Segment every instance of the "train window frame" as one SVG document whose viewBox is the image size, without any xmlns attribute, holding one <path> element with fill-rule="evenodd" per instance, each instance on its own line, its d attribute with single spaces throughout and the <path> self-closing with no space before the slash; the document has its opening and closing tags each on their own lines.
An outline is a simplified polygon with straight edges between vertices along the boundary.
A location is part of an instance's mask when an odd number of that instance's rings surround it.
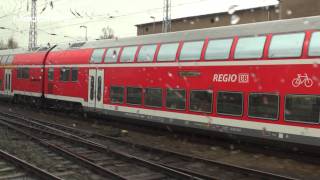
<svg viewBox="0 0 320 180">
<path fill-rule="evenodd" d="M 157 53 L 157 50 L 159 45 L 157 44 L 146 44 L 141 46 L 140 46 L 137 58 L 137 62 L 140 63 L 148 63 L 153 62 Z M 150 60 L 142 59 L 142 57 L 140 57 L 140 53 L 141 54 L 144 47 L 152 47 L 150 46 L 154 46 L 154 51 L 151 57 L 152 57 Z"/>
<path fill-rule="evenodd" d="M 228 60 L 230 58 L 231 50 L 232 52 L 232 47 L 234 43 L 234 41 L 235 39 L 231 37 L 232 38 L 228 38 L 214 39 L 209 39 L 207 44 L 205 48 L 204 59 L 206 61 L 211 61 Z M 229 41 L 227 40 L 231 41 L 230 46 L 228 49 L 227 57 L 225 58 L 208 58 L 207 55 L 209 47 L 211 47 L 210 44 L 210 43 L 214 42 L 223 41 Z"/>
<path fill-rule="evenodd" d="M 284 112 L 283 117 L 284 115 L 284 121 L 287 122 L 291 122 L 303 124 L 309 124 L 313 125 L 320 124 L 320 119 L 318 119 L 318 122 L 311 122 L 301 121 L 291 120 L 286 118 L 286 113 L 287 101 L 287 97 L 290 96 L 308 96 L 319 97 L 320 99 L 320 95 L 306 94 L 287 94 L 285 95 L 284 104 Z"/>
<path fill-rule="evenodd" d="M 204 49 L 205 44 L 205 40 L 197 40 L 195 41 L 187 41 L 183 42 L 182 46 L 180 50 L 179 56 L 178 60 L 184 62 L 193 61 L 200 61 L 201 59 L 202 53 Z M 185 53 L 189 52 L 190 48 L 191 47 L 185 46 L 188 45 L 195 44 L 198 43 L 202 43 L 201 48 L 200 46 L 200 51 L 194 51 L 197 52 L 197 57 L 193 56 L 190 56 L 190 54 L 185 55 L 184 59 L 182 59 L 184 54 Z M 184 52 L 184 48 L 187 47 L 189 48 L 186 50 L 185 51 L 187 52 Z M 193 49 L 195 48 L 193 47 L 191 48 Z M 194 55 L 193 53 L 192 55 Z M 199 54 L 199 58 L 198 56 Z"/>
<path fill-rule="evenodd" d="M 112 85 L 109 87 L 109 99 L 111 104 L 124 104 L 125 100 L 125 96 L 126 92 L 125 93 L 126 88 L 124 86 Z M 111 96 L 111 90 L 113 87 L 122 88 L 123 90 L 122 97 L 122 101 L 120 102 L 113 102 Z"/>
<path fill-rule="evenodd" d="M 256 59 L 260 59 L 264 56 L 264 52 L 267 40 L 267 36 L 265 35 L 261 35 L 257 36 L 247 36 L 239 37 L 236 44 L 234 51 L 234 55 L 233 56 L 235 60 L 245 60 Z M 247 53 L 245 54 L 246 56 L 242 55 L 243 51 L 239 51 L 244 49 L 239 49 L 243 43 L 245 44 L 244 47 L 247 47 L 247 45 L 246 44 L 250 43 L 248 42 L 241 42 L 241 40 L 247 41 L 245 40 L 251 40 L 249 39 L 254 40 L 262 39 L 263 43 L 259 44 L 261 47 L 259 45 L 259 49 L 254 49 L 260 51 L 255 51 L 251 51 L 251 53 Z M 252 52 L 256 53 L 257 52 L 257 56 L 248 56 L 248 54 L 252 54 Z M 255 41 L 255 46 L 258 47 L 257 45 L 257 41 Z M 247 49 L 245 48 L 246 49 L 244 50 L 249 50 Z"/>
<path fill-rule="evenodd" d="M 319 57 L 320 55 L 320 51 L 317 51 L 317 52 L 313 50 L 317 49 L 317 47 L 312 46 L 315 39 L 317 39 L 317 38 L 314 38 L 314 36 L 315 34 L 320 36 L 320 31 L 313 31 L 315 32 L 311 32 L 313 33 L 311 34 L 309 43 L 308 48 L 308 56 L 311 57 Z M 316 41 L 315 44 L 318 44 Z M 319 49 L 320 47 L 320 46 L 318 47 Z M 319 37 L 320 38 L 319 36 L 318 39 Z"/>
<path fill-rule="evenodd" d="M 90 64 L 101 64 L 99 63 L 103 62 L 106 50 L 105 48 L 97 48 L 99 49 L 94 49 L 91 55 L 90 60 Z M 97 59 L 92 59 L 96 56 L 94 56 L 96 51 L 97 53 L 99 50 L 100 53 L 100 51 L 102 52 L 101 56 L 101 58 L 99 53 L 99 62 Z"/>
<path fill-rule="evenodd" d="M 134 86 L 127 86 L 126 89 L 126 93 L 125 91 L 126 96 L 125 100 L 126 104 L 136 106 L 141 106 L 143 105 L 143 101 L 144 89 L 142 87 Z M 128 101 L 128 90 L 129 88 L 136 89 L 141 89 L 141 99 L 140 104 L 130 103 Z"/>
<path fill-rule="evenodd" d="M 164 43 L 160 44 L 159 49 L 157 53 L 156 60 L 156 62 L 160 63 L 165 62 L 175 62 L 177 60 L 177 56 L 180 46 L 180 42 L 167 42 L 169 43 Z M 164 59 L 159 59 L 159 58 L 161 54 L 160 54 L 162 49 L 161 48 L 166 45 L 177 45 L 175 53 L 173 59 L 166 60 Z"/>
<path fill-rule="evenodd" d="M 216 113 L 219 115 L 229 116 L 236 117 L 242 117 L 244 114 L 244 99 L 245 101 L 244 93 L 239 91 L 218 91 L 217 90 L 215 103 L 216 107 Z M 219 113 L 218 110 L 218 105 L 219 93 L 228 93 L 241 94 L 242 96 L 242 103 L 241 101 L 242 107 L 242 111 L 240 115 L 231 114 L 225 113 Z"/>
<path fill-rule="evenodd" d="M 12 64 L 12 63 L 14 59 L 14 55 L 9 55 L 5 63 L 6 64 Z"/>
<path fill-rule="evenodd" d="M 59 81 L 62 82 L 69 82 L 71 78 L 70 76 L 71 74 L 71 68 L 69 67 L 61 67 L 60 70 L 59 77 Z M 63 77 L 61 72 L 63 71 L 64 68 L 66 72 L 66 70 L 70 71 L 67 73 L 64 74 L 68 74 L 68 78 L 63 79 L 62 77 Z"/>
<path fill-rule="evenodd" d="M 4 55 L 4 57 L 3 55 L 0 63 L 2 64 L 5 64 L 9 56 L 7 55 Z"/>
<path fill-rule="evenodd" d="M 50 67 L 48 68 L 48 81 L 54 81 L 54 67 Z M 51 78 L 51 77 L 53 77 Z M 51 73 L 52 73 L 52 74 Z M 52 75 L 52 76 L 51 76 Z"/>
<path fill-rule="evenodd" d="M 70 70 L 70 81 L 73 82 L 78 82 L 79 78 L 79 68 L 77 67 L 71 67 Z M 74 80 L 73 74 L 74 76 L 74 71 L 76 71 L 76 79 Z"/>
<path fill-rule="evenodd" d="M 139 46 L 135 45 L 133 46 L 128 46 L 122 47 L 122 49 L 119 62 L 122 63 L 134 63 L 135 61 L 137 52 L 139 48 Z M 124 54 L 125 53 L 126 53 L 126 49 L 130 49 L 129 48 L 135 49 L 134 52 L 130 52 L 127 54 Z M 129 53 L 130 56 L 132 56 L 133 59 L 130 59 L 129 57 L 128 61 L 127 59 L 123 59 L 123 56 L 125 55 L 126 57 Z"/>
<path fill-rule="evenodd" d="M 187 110 L 187 90 L 182 88 L 166 88 L 165 97 L 165 105 L 166 109 L 172 110 L 185 111 Z M 167 106 L 167 100 L 168 94 L 168 90 L 179 90 L 177 91 L 182 90 L 185 92 L 185 99 L 184 97 L 185 102 L 184 109 L 170 108 Z"/>
<path fill-rule="evenodd" d="M 291 33 L 283 33 L 273 34 L 270 41 L 268 49 L 268 53 L 267 57 L 270 59 L 282 59 L 297 58 L 301 57 L 303 53 L 304 43 L 306 39 L 307 36 L 305 32 L 295 32 Z M 302 33 L 303 37 L 301 44 L 301 47 L 297 48 L 297 51 L 298 49 L 300 53 L 296 55 L 292 55 L 276 56 L 272 55 L 272 44 L 274 41 L 276 37 L 283 36 L 297 35 Z M 294 44 L 299 44 L 297 43 L 291 43 Z M 279 51 L 278 49 L 277 51 Z"/>
<path fill-rule="evenodd" d="M 17 67 L 17 79 L 24 80 L 28 80 L 30 77 L 30 68 L 28 67 Z"/>
<path fill-rule="evenodd" d="M 190 90 L 189 95 L 189 107 L 188 107 L 191 112 L 195 112 L 202 113 L 211 114 L 213 111 L 214 98 L 214 94 L 213 90 L 199 89 L 192 89 L 194 90 Z M 210 92 L 211 92 L 211 99 L 210 108 L 210 112 L 204 111 L 200 111 L 192 110 L 191 107 L 191 96 L 192 92 L 205 92 L 203 91 Z"/>
<path fill-rule="evenodd" d="M 164 104 L 163 101 L 163 90 L 162 88 L 150 87 L 146 87 L 148 88 L 144 88 L 144 93 L 143 91 L 144 96 L 143 105 L 147 107 L 158 108 L 162 108 Z M 160 90 L 161 92 L 161 106 L 157 106 L 147 105 L 146 102 L 146 94 L 147 90 L 146 92 L 147 89 L 156 90 Z"/>
<path fill-rule="evenodd" d="M 270 93 L 256 92 L 252 92 L 254 93 L 249 93 L 248 97 L 247 95 L 248 104 L 248 108 L 247 106 L 248 111 L 247 114 L 248 112 L 248 117 L 256 119 L 263 119 L 267 120 L 278 121 L 280 116 L 280 101 L 281 99 L 279 94 L 277 93 Z M 253 95 L 257 95 L 255 94 L 266 95 L 273 95 L 277 96 L 278 103 L 276 104 L 278 105 L 277 110 L 277 117 L 275 118 L 270 118 L 255 116 L 250 115 L 250 96 Z"/>
<path fill-rule="evenodd" d="M 111 47 L 107 49 L 104 56 L 104 63 L 107 64 L 117 63 L 120 56 L 120 55 L 122 48 L 120 47 Z M 108 59 L 108 52 L 111 50 L 113 50 L 113 55 L 115 51 L 115 50 L 119 50 L 115 52 L 117 53 L 116 58 L 112 59 L 113 60 L 115 61 L 109 61 L 110 59 Z"/>
</svg>

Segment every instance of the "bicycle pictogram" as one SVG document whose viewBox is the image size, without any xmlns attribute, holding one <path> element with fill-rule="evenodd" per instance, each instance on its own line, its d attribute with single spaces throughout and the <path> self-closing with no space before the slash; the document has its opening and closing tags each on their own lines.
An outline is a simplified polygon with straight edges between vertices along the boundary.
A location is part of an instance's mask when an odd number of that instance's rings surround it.
<svg viewBox="0 0 320 180">
<path fill-rule="evenodd" d="M 292 81 L 293 88 L 294 87 L 298 87 L 302 85 L 306 86 L 304 87 L 308 87 L 308 88 L 313 86 L 313 81 L 312 79 L 308 77 L 307 73 L 303 74 L 305 75 L 297 74 L 297 78 L 294 78 Z"/>
</svg>

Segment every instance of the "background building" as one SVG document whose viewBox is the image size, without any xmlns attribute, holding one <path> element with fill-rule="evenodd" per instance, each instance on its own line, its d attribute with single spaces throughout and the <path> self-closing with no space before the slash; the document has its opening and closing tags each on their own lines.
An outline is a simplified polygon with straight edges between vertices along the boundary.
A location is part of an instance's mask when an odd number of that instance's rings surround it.
<svg viewBox="0 0 320 180">
<path fill-rule="evenodd" d="M 239 10 L 231 15 L 227 12 L 208 14 L 204 15 L 187 17 L 175 19 L 172 19 L 171 24 L 171 32 L 185 30 L 205 28 L 212 27 L 225 26 L 233 24 L 241 24 L 273 20 L 294 18 L 318 15 L 320 14 L 320 0 L 280 0 L 279 5 L 254 8 Z M 162 33 L 162 21 L 157 21 L 148 23 L 136 25 L 137 29 L 137 35 L 143 35 L 157 33 Z"/>
</svg>

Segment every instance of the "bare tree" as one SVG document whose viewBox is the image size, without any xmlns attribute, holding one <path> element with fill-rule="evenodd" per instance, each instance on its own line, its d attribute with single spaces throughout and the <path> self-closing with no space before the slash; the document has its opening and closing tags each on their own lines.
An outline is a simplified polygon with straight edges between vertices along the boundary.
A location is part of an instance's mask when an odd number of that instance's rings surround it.
<svg viewBox="0 0 320 180">
<path fill-rule="evenodd" d="M 13 37 L 12 37 L 8 39 L 7 46 L 8 49 L 13 49 L 18 48 L 18 44 L 14 39 Z"/>
<path fill-rule="evenodd" d="M 7 49 L 7 46 L 3 41 L 2 39 L 0 42 L 0 50 Z"/>
<path fill-rule="evenodd" d="M 115 37 L 114 35 L 114 31 L 111 27 L 107 26 L 107 27 L 102 28 L 102 33 L 104 34 L 100 36 L 100 39 L 111 39 Z"/>
<path fill-rule="evenodd" d="M 13 37 L 12 37 L 8 39 L 7 43 L 4 43 L 2 39 L 0 42 L 0 49 L 13 49 L 18 48 L 18 44 L 14 39 Z"/>
</svg>

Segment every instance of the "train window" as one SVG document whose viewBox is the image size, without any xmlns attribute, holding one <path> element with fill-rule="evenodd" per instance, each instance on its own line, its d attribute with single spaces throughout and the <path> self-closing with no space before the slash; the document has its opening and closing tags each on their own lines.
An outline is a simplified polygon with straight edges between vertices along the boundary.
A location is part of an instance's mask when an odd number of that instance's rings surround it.
<svg viewBox="0 0 320 180">
<path fill-rule="evenodd" d="M 185 110 L 186 106 L 186 94 L 185 90 L 175 89 L 167 89 L 166 102 L 166 106 L 168 109 Z"/>
<path fill-rule="evenodd" d="M 179 43 L 170 43 L 168 44 L 162 44 L 159 51 L 157 59 L 157 61 L 175 61 L 177 52 L 179 45 Z"/>
<path fill-rule="evenodd" d="M 125 47 L 122 52 L 120 60 L 120 62 L 133 62 L 136 54 L 137 48 L 137 46 L 131 46 L 129 47 Z"/>
<path fill-rule="evenodd" d="M 5 64 L 12 64 L 14 57 L 15 56 L 12 55 L 8 56 L 7 60 L 6 60 Z"/>
<path fill-rule="evenodd" d="M 115 86 L 111 86 L 110 89 L 110 99 L 112 103 L 123 103 L 124 95 L 124 88 L 122 87 Z"/>
<path fill-rule="evenodd" d="M 95 81 L 95 77 L 94 76 L 90 76 L 90 100 L 93 101 L 94 99 L 94 95 Z"/>
<path fill-rule="evenodd" d="M 296 33 L 292 34 L 288 34 L 274 35 L 272 38 L 269 50 L 269 58 L 278 58 L 293 57 L 297 57 L 301 56 L 302 52 L 303 44 L 305 36 L 305 33 Z"/>
<path fill-rule="evenodd" d="M 292 121 L 310 123 L 319 123 L 320 115 L 320 96 L 306 95 L 288 95 L 287 97 L 286 95 L 285 106 L 285 120 L 288 121 Z"/>
<path fill-rule="evenodd" d="M 102 61 L 105 50 L 106 49 L 95 49 L 93 52 L 92 57 L 91 55 L 90 63 L 101 63 L 101 61 Z"/>
<path fill-rule="evenodd" d="M 309 56 L 320 56 L 320 32 L 315 32 L 313 33 L 312 34 L 312 35 L 309 47 Z"/>
<path fill-rule="evenodd" d="M 207 90 L 203 91 L 197 90 L 192 90 L 190 94 L 190 109 L 191 111 L 200 112 L 211 113 L 212 111 L 212 99 L 213 95 L 212 91 Z"/>
<path fill-rule="evenodd" d="M 97 99 L 100 103 L 102 96 L 102 91 L 101 93 L 102 87 L 102 77 L 100 76 L 99 75 L 98 80 L 97 85 L 98 83 L 97 92 Z"/>
<path fill-rule="evenodd" d="M 1 63 L 1 64 L 5 64 L 7 60 L 8 56 L 2 56 Z"/>
<path fill-rule="evenodd" d="M 138 57 L 138 62 L 152 62 L 154 58 L 154 55 L 156 51 L 157 45 L 146 45 L 142 47 L 141 47 Z"/>
<path fill-rule="evenodd" d="M 231 49 L 233 41 L 233 39 L 222 39 L 218 40 L 210 40 L 208 44 L 208 46 L 206 50 L 205 57 L 206 60 L 219 60 L 228 59 Z"/>
<path fill-rule="evenodd" d="M 145 89 L 144 103 L 146 106 L 157 107 L 162 107 L 162 89 L 158 88 L 149 88 Z"/>
<path fill-rule="evenodd" d="M 202 50 L 204 42 L 205 41 L 196 41 L 194 42 L 185 42 L 181 50 L 180 58 L 179 59 L 184 61 L 191 60 L 200 60 Z"/>
<path fill-rule="evenodd" d="M 54 79 L 54 67 L 53 69 L 52 67 L 48 69 L 48 79 L 49 81 L 53 81 Z"/>
<path fill-rule="evenodd" d="M 130 104 L 137 105 L 141 105 L 142 103 L 142 88 L 132 87 L 128 87 L 127 90 L 127 103 Z"/>
<path fill-rule="evenodd" d="M 105 63 L 112 63 L 117 62 L 118 57 L 120 49 L 121 48 L 109 48 L 107 51 L 105 58 Z"/>
<path fill-rule="evenodd" d="M 217 103 L 217 113 L 219 114 L 228 115 L 241 116 L 243 112 L 243 97 L 242 93 L 232 92 L 218 92 Z"/>
<path fill-rule="evenodd" d="M 266 39 L 266 37 L 265 36 L 262 36 L 258 37 L 247 37 L 239 38 L 235 52 L 235 56 L 234 54 L 235 59 L 246 59 L 261 58 L 263 54 L 264 47 Z"/>
<path fill-rule="evenodd" d="M 17 78 L 20 79 L 29 79 L 30 75 L 29 68 L 17 68 Z"/>
<path fill-rule="evenodd" d="M 278 119 L 279 103 L 279 96 L 274 94 L 261 94 L 255 93 L 257 94 L 250 94 L 249 97 L 249 117 L 261 118 L 268 119 L 276 120 Z"/>
<path fill-rule="evenodd" d="M 78 68 L 73 68 L 75 67 L 71 68 L 71 80 L 74 81 L 78 81 Z"/>
<path fill-rule="evenodd" d="M 69 81 L 70 77 L 70 68 L 61 68 L 60 71 L 60 81 Z"/>
</svg>

